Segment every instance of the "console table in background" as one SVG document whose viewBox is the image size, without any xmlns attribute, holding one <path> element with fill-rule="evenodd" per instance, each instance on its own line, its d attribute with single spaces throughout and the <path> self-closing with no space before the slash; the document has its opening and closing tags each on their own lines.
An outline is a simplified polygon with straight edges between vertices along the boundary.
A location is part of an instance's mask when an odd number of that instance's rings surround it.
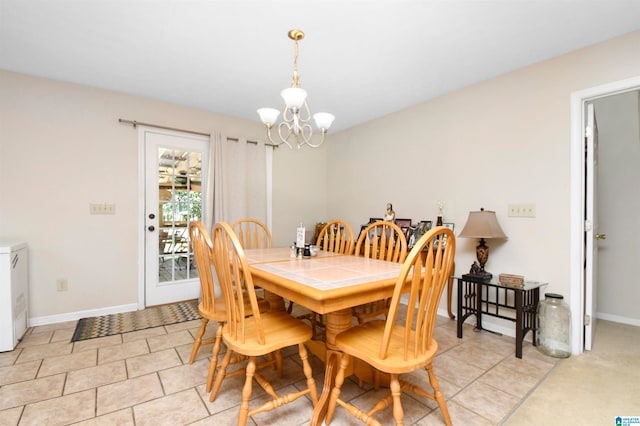
<svg viewBox="0 0 640 426">
<path fill-rule="evenodd" d="M 525 281 L 523 286 L 500 285 L 497 278 L 487 281 L 478 280 L 466 274 L 461 277 L 455 277 L 457 281 L 457 337 L 462 338 L 464 321 L 471 315 L 476 315 L 476 329 L 482 330 L 482 316 L 486 315 L 515 322 L 516 332 L 516 358 L 522 358 L 522 343 L 527 332 L 535 333 L 537 307 L 540 297 L 540 288 L 547 285 L 547 283 L 530 281 Z M 533 346 L 535 346 L 535 336 L 533 336 Z M 511 316 L 505 315 L 511 312 Z"/>
</svg>

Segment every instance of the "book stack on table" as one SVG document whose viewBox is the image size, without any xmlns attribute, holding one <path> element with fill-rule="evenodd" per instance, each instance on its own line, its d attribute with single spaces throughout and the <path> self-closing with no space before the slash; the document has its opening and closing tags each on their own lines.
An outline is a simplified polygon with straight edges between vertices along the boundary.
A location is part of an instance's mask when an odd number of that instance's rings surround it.
<svg viewBox="0 0 640 426">
<path fill-rule="evenodd" d="M 507 274 L 500 274 L 499 277 L 499 283 L 502 285 L 513 286 L 517 286 L 521 287 L 524 286 L 524 276 L 519 275 Z"/>
</svg>

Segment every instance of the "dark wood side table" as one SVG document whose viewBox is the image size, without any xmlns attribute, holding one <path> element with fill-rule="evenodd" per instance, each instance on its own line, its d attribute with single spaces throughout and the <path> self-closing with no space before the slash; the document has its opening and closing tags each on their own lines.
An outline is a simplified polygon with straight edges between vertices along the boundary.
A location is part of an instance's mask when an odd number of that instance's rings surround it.
<svg viewBox="0 0 640 426">
<path fill-rule="evenodd" d="M 476 329 L 482 330 L 482 316 L 486 315 L 515 322 L 516 332 L 516 358 L 522 358 L 522 343 L 527 332 L 535 333 L 536 323 L 536 313 L 540 295 L 540 288 L 549 284 L 543 282 L 525 281 L 524 286 L 512 286 L 499 284 L 497 277 L 487 281 L 479 280 L 467 275 L 456 277 L 457 282 L 457 337 L 462 339 L 463 331 L 463 324 L 470 315 L 476 315 Z M 533 345 L 535 346 L 535 336 L 533 336 Z"/>
</svg>

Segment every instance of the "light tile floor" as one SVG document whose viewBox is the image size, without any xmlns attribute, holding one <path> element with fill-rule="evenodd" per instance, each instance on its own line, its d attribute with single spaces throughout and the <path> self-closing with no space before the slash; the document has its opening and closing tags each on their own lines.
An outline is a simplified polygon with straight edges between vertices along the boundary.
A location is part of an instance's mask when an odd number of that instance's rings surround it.
<svg viewBox="0 0 640 426">
<path fill-rule="evenodd" d="M 113 336 L 70 343 L 70 338 L 76 325 L 76 321 L 31 328 L 15 351 L 0 353 L 0 425 L 55 425 L 59 424 L 98 425 L 231 425 L 236 423 L 243 377 L 227 378 L 216 401 L 210 404 L 205 388 L 211 346 L 202 347 L 194 364 L 187 363 L 200 322 L 194 321 Z M 454 425 L 496 425 L 506 420 L 556 365 L 559 360 L 541 355 L 529 343 L 525 343 L 523 360 L 514 357 L 514 339 L 485 332 L 475 332 L 465 324 L 464 339 L 456 338 L 455 321 L 439 317 L 434 333 L 439 344 L 439 352 L 434 364 Z M 251 417 L 248 425 L 307 425 L 312 409 L 311 401 L 305 397 L 287 406 Z M 304 388 L 305 382 L 296 348 L 284 352 L 284 376 L 278 379 L 272 369 L 264 372 L 279 393 Z M 402 395 L 406 425 L 431 425 L 444 424 L 436 403 Z M 370 386 L 359 387 L 356 380 L 346 380 L 342 397 L 362 408 L 367 408 L 379 393 Z M 339 409 L 332 424 L 338 426 L 360 424 Z M 323 381 L 323 364 L 313 356 L 312 365 L 319 392 Z M 376 416 L 384 424 L 394 424 L 390 409 Z M 265 394 L 257 384 L 254 388 L 252 405 L 265 398 Z M 426 373 L 422 371 L 411 375 L 416 384 L 426 383 Z M 207 334 L 214 334 L 215 326 L 210 324 Z"/>
</svg>

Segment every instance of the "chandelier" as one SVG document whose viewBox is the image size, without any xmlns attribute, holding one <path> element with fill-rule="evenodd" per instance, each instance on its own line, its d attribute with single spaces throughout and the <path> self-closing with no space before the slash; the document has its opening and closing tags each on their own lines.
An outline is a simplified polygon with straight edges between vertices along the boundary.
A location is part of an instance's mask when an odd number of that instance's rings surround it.
<svg viewBox="0 0 640 426">
<path fill-rule="evenodd" d="M 281 91 L 281 95 L 284 100 L 283 119 L 277 126 L 279 141 L 272 140 L 271 130 L 278 118 L 280 111 L 274 108 L 261 108 L 257 110 L 261 120 L 267 129 L 268 140 L 275 144 L 279 145 L 283 143 L 292 148 L 290 140 L 294 139 L 298 148 L 306 144 L 312 147 L 319 147 L 324 141 L 325 135 L 335 118 L 332 114 L 324 112 L 313 114 L 314 121 L 321 134 L 321 140 L 317 143 L 312 143 L 313 131 L 312 127 L 309 123 L 311 115 L 307 100 L 307 92 L 300 87 L 300 81 L 298 73 L 298 41 L 304 38 L 304 31 L 293 29 L 288 32 L 289 38 L 293 40 L 295 44 L 294 52 L 293 75 L 291 87 Z"/>
</svg>

